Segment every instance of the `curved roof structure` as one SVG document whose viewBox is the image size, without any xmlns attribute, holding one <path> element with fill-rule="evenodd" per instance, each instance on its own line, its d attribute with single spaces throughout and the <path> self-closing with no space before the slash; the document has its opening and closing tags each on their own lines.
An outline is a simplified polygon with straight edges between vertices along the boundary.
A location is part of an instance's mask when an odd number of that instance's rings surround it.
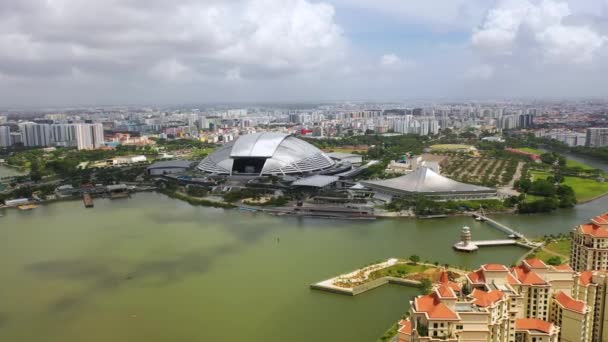
<svg viewBox="0 0 608 342">
<path fill-rule="evenodd" d="M 373 189 L 385 190 L 398 193 L 416 193 L 433 195 L 434 194 L 482 193 L 491 193 L 497 191 L 490 188 L 458 182 L 443 176 L 426 167 L 419 167 L 416 171 L 400 177 L 384 180 L 360 182 L 363 185 Z"/>
<path fill-rule="evenodd" d="M 258 133 L 241 136 L 236 141 L 226 144 L 204 159 L 198 166 L 199 170 L 210 173 L 228 175 L 242 174 L 253 175 L 277 175 L 313 173 L 333 167 L 336 163 L 321 151 L 312 145 L 285 133 Z"/>
</svg>

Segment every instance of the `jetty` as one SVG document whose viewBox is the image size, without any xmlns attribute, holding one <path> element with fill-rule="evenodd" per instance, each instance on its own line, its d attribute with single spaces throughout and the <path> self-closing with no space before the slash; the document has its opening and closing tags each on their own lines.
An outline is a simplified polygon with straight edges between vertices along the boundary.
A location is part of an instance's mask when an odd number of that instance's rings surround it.
<svg viewBox="0 0 608 342">
<path fill-rule="evenodd" d="M 491 226 L 503 232 L 513 236 L 516 238 L 522 239 L 526 239 L 526 237 L 522 234 L 509 227 L 490 218 L 486 216 L 481 213 L 473 213 L 472 215 L 476 220 L 481 221 L 485 221 Z"/>
</svg>

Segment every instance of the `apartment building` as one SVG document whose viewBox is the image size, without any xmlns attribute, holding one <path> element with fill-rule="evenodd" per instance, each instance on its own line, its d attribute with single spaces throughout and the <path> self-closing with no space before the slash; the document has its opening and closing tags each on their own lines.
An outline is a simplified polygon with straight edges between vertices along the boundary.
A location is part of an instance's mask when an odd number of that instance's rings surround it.
<svg viewBox="0 0 608 342">
<path fill-rule="evenodd" d="M 446 276 L 435 286 L 432 293 L 417 297 L 411 302 L 409 318 L 400 322 L 399 336 L 400 342 L 471 341 L 516 342 L 559 342 L 561 328 L 556 322 L 568 322 L 568 328 L 576 327 L 575 321 L 571 323 L 571 318 L 582 313 L 572 309 L 572 302 L 579 306 L 583 303 L 570 297 L 576 273 L 568 266 L 550 266 L 538 259 L 528 259 L 518 266 L 510 268 L 500 264 L 485 264 L 479 269 L 466 275 L 465 285 L 448 281 Z M 589 311 L 586 307 L 582 314 L 586 319 L 579 319 L 581 328 L 588 328 Z"/>
<path fill-rule="evenodd" d="M 591 219 L 589 223 L 579 225 L 572 233 L 572 241 L 571 264 L 574 270 L 581 272 L 588 270 L 604 270 L 608 269 L 608 212 Z"/>
<path fill-rule="evenodd" d="M 608 299 L 606 295 L 606 290 L 608 283 L 608 273 L 605 271 L 584 271 L 579 273 L 575 277 L 575 282 L 572 295 L 573 299 L 577 300 L 586 305 L 578 311 L 588 311 L 588 317 L 585 317 L 590 331 L 591 341 L 608 341 L 608 313 L 605 312 L 608 307 Z M 572 338 L 576 338 L 576 334 L 574 334 Z M 581 303 L 576 305 L 582 307 Z M 575 321 L 576 317 L 571 319 Z"/>
</svg>

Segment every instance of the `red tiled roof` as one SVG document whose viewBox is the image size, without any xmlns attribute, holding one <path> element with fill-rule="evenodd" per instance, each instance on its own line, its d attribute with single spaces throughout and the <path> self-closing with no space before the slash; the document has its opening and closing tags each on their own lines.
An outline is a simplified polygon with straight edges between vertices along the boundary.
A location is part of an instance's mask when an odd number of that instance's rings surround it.
<svg viewBox="0 0 608 342">
<path fill-rule="evenodd" d="M 562 264 L 564 265 L 554 266 L 553 267 L 554 269 L 560 271 L 564 271 L 573 272 L 573 271 L 572 267 L 568 264 Z"/>
<path fill-rule="evenodd" d="M 593 272 L 591 271 L 584 271 L 580 273 L 579 283 L 584 286 L 585 286 L 591 283 L 592 281 Z"/>
<path fill-rule="evenodd" d="M 487 307 L 493 305 L 504 297 L 504 293 L 499 290 L 493 290 L 489 292 L 486 292 L 482 290 L 475 289 L 471 295 L 474 299 L 475 297 L 474 304 L 483 307 Z"/>
<path fill-rule="evenodd" d="M 447 272 L 445 271 L 444 270 L 441 274 L 440 279 L 440 283 L 445 284 L 447 284 L 449 281 L 449 276 Z"/>
<path fill-rule="evenodd" d="M 400 329 L 398 330 L 400 334 L 401 333 L 411 335 L 412 331 L 412 324 L 410 320 L 409 319 L 407 320 L 401 320 L 399 323 Z"/>
<path fill-rule="evenodd" d="M 529 270 L 522 266 L 517 266 L 512 269 L 515 276 L 522 284 L 529 285 L 542 285 L 547 284 L 536 272 Z"/>
<path fill-rule="evenodd" d="M 520 284 L 520 281 L 511 274 L 509 273 L 507 276 L 507 280 L 509 284 L 514 285 Z"/>
<path fill-rule="evenodd" d="M 552 323 L 543 320 L 537 319 L 516 319 L 516 330 L 536 330 L 548 334 L 551 332 L 553 325 Z"/>
<path fill-rule="evenodd" d="M 435 293 L 415 298 L 414 303 L 414 307 L 417 311 L 426 313 L 429 319 L 433 319 L 454 320 L 459 319 L 457 314 L 439 300 L 439 299 Z"/>
<path fill-rule="evenodd" d="M 454 291 L 451 287 L 446 284 L 442 284 L 437 288 L 437 292 L 440 298 L 457 298 L 457 297 Z"/>
<path fill-rule="evenodd" d="M 588 223 L 590 224 L 584 224 L 579 226 L 579 230 L 582 234 L 594 236 L 594 237 L 607 238 L 608 236 L 608 228 L 592 223 Z"/>
<path fill-rule="evenodd" d="M 475 271 L 468 274 L 467 276 L 472 283 L 476 284 L 485 283 L 485 277 L 483 273 L 483 270 L 480 269 L 480 270 Z"/>
<path fill-rule="evenodd" d="M 537 258 L 533 258 L 525 260 L 524 259 L 524 263 L 530 268 L 541 269 L 546 269 L 547 267 L 547 265 L 541 260 Z"/>
<path fill-rule="evenodd" d="M 608 225 L 608 213 L 604 213 L 604 214 L 597 216 L 590 220 L 593 222 L 599 225 Z"/>
<path fill-rule="evenodd" d="M 577 300 L 574 299 L 562 291 L 561 291 L 556 294 L 555 298 L 557 302 L 565 308 L 579 313 L 584 313 L 585 311 L 586 305 L 584 302 Z"/>
<path fill-rule="evenodd" d="M 488 271 L 508 271 L 508 269 L 505 265 L 499 264 L 486 264 L 481 266 L 483 270 Z"/>
</svg>

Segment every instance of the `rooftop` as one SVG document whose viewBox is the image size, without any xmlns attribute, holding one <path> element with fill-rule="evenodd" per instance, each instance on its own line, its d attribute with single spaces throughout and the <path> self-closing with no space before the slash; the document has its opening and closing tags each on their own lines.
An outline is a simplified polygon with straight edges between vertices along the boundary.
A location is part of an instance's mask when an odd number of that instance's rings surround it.
<svg viewBox="0 0 608 342">
<path fill-rule="evenodd" d="M 517 266 L 512 269 L 515 276 L 522 284 L 529 285 L 545 285 L 546 281 L 541 278 L 537 273 L 526 268 L 522 266 Z"/>
<path fill-rule="evenodd" d="M 562 291 L 561 291 L 556 294 L 555 298 L 558 303 L 564 308 L 579 313 L 584 313 L 586 309 L 586 304 L 582 301 L 576 300 L 571 297 Z"/>
<path fill-rule="evenodd" d="M 553 328 L 553 324 L 549 322 L 543 320 L 537 319 L 516 319 L 516 330 L 524 330 L 541 332 L 546 334 L 550 334 Z"/>
<path fill-rule="evenodd" d="M 300 179 L 291 184 L 297 186 L 301 186 L 316 187 L 321 188 L 329 185 L 338 181 L 340 177 L 336 176 L 316 175 Z"/>
<path fill-rule="evenodd" d="M 416 311 L 426 313 L 429 319 L 444 320 L 455 320 L 459 319 L 458 315 L 453 311 L 446 305 L 442 303 L 437 296 L 436 293 L 433 293 L 428 295 L 415 298 L 414 301 L 414 308 Z"/>
<path fill-rule="evenodd" d="M 608 238 L 608 228 L 594 223 L 590 223 L 588 224 L 584 224 L 579 226 L 578 230 L 583 234 L 602 238 Z"/>
<path fill-rule="evenodd" d="M 166 168 L 189 168 L 192 163 L 191 161 L 181 160 L 172 160 L 168 161 L 163 161 L 157 162 L 147 167 L 147 169 Z"/>
<path fill-rule="evenodd" d="M 387 188 L 406 192 L 429 193 L 473 192 L 490 192 L 495 190 L 490 188 L 474 185 L 458 182 L 443 176 L 426 167 L 420 167 L 415 171 L 406 175 L 386 180 L 366 181 L 360 183 L 372 188 L 377 187 Z"/>
<path fill-rule="evenodd" d="M 486 307 L 491 306 L 502 299 L 503 299 L 504 295 L 503 291 L 497 290 L 493 290 L 489 292 L 483 291 L 484 290 L 475 289 L 471 295 L 474 299 L 474 304 L 475 304 L 481 307 Z"/>
</svg>

